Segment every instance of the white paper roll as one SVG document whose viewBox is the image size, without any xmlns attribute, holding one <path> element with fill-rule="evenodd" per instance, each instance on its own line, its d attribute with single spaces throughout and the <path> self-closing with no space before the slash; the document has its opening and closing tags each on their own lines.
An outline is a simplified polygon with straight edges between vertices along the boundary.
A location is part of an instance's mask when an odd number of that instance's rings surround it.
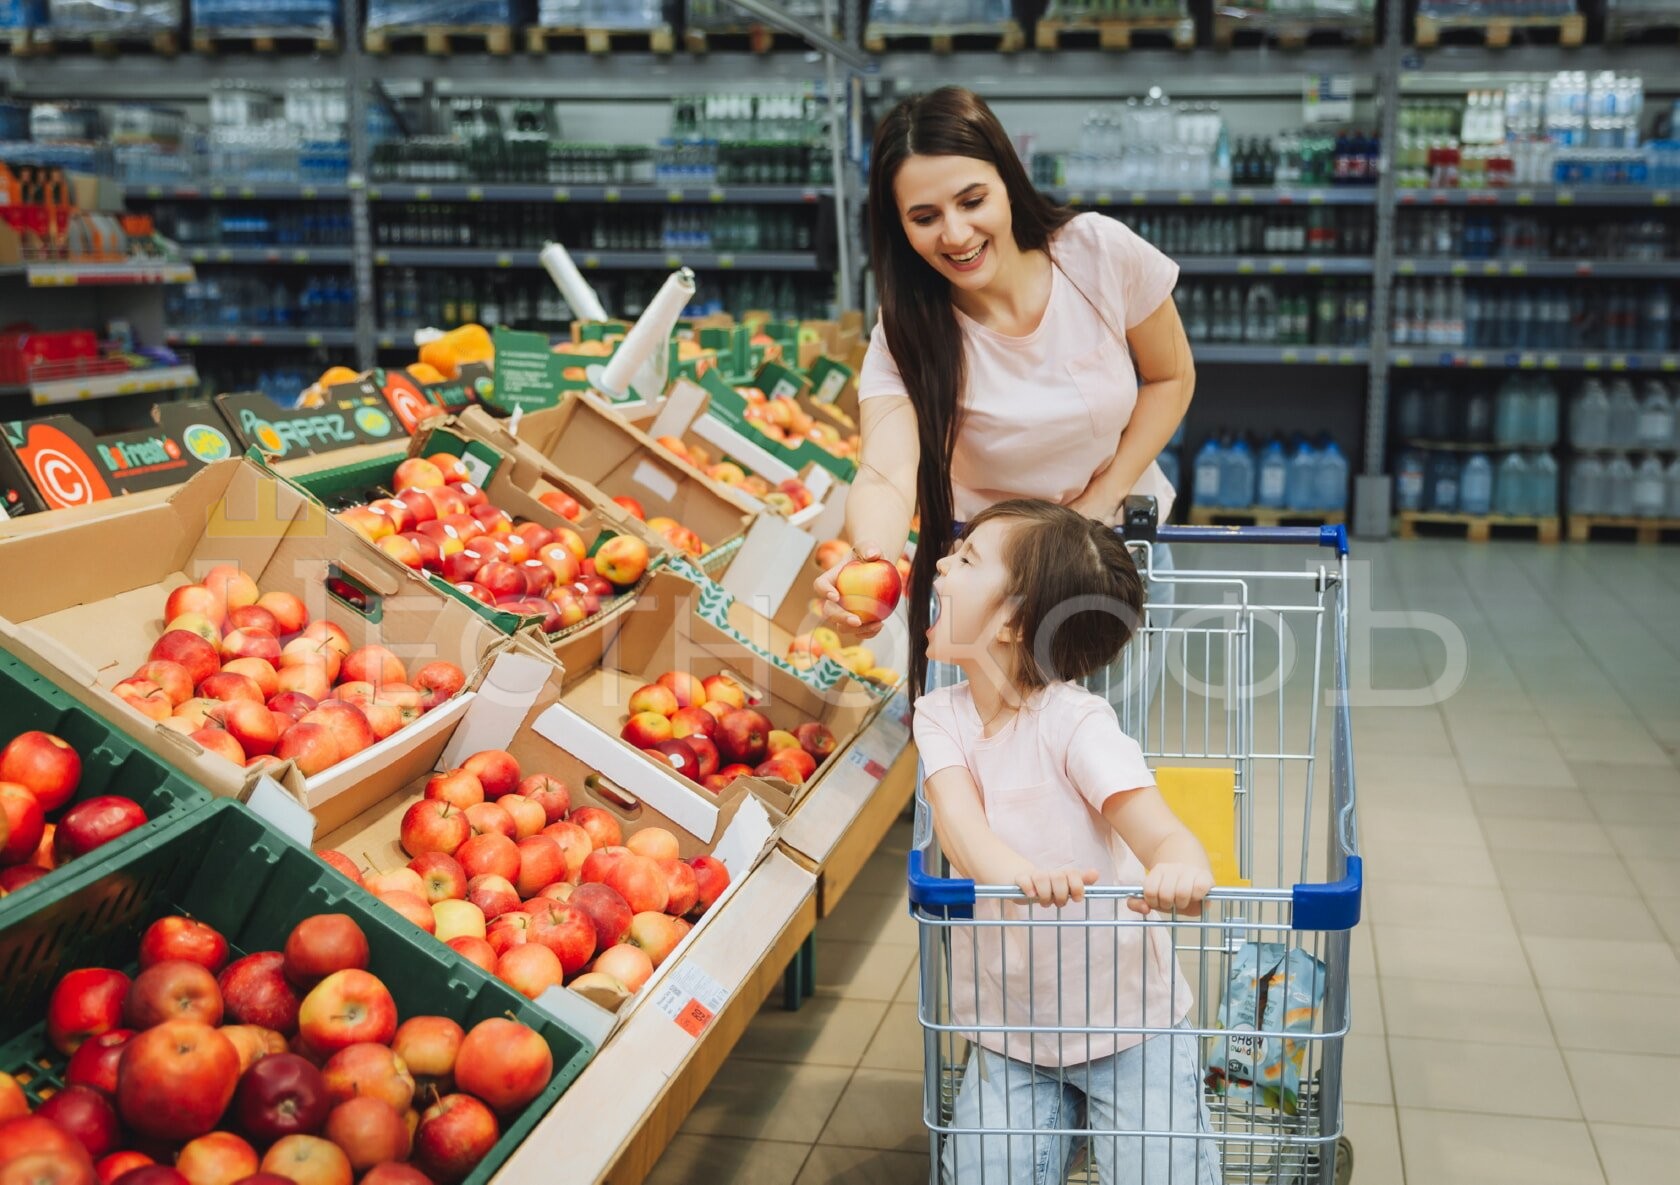
<svg viewBox="0 0 1680 1185">
<path fill-rule="evenodd" d="M 603 321 L 608 319 L 608 315 L 592 287 L 582 276 L 565 247 L 557 242 L 548 242 L 539 253 L 539 260 L 559 290 L 575 317 L 588 321 Z"/>
<path fill-rule="evenodd" d="M 664 396 L 665 358 L 658 352 L 666 350 L 675 324 L 695 294 L 695 279 L 691 270 L 684 268 L 672 273 L 631 329 L 606 366 L 601 384 L 607 394 L 622 393 L 634 385 L 644 399 L 652 401 Z M 643 366 L 651 361 L 653 365 L 644 375 Z M 656 386 L 652 391 L 639 388 L 648 385 Z"/>
</svg>

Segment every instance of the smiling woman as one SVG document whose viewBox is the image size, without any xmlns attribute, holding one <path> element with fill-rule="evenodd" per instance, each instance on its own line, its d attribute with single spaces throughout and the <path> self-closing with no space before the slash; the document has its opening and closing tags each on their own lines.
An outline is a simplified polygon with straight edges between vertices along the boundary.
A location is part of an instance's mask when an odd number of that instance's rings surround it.
<svg viewBox="0 0 1680 1185">
<path fill-rule="evenodd" d="M 881 122 L 875 134 L 868 214 L 882 312 L 860 375 L 861 466 L 847 505 L 847 532 L 859 557 L 897 556 L 904 547 L 913 513 L 921 516 L 909 598 L 912 681 L 917 693 L 927 685 L 926 637 L 936 565 L 950 550 L 958 525 L 992 504 L 1018 497 L 1043 498 L 1112 524 L 1128 494 L 1153 494 L 1165 521 L 1175 493 L 1155 462 L 1188 408 L 1195 384 L 1190 350 L 1172 300 L 1178 267 L 1116 219 L 1057 206 L 1034 189 L 1003 127 L 981 98 L 965 89 L 950 87 L 904 100 Z M 830 570 L 815 585 L 830 624 L 854 634 L 876 632 L 840 607 Z M 1155 548 L 1155 571 L 1171 565 L 1166 547 Z"/>
</svg>

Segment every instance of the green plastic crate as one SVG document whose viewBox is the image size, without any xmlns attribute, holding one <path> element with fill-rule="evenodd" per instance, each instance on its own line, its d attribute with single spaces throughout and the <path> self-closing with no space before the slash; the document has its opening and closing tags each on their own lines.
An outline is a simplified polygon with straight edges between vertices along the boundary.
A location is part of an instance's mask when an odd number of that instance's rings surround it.
<svg viewBox="0 0 1680 1185">
<path fill-rule="evenodd" d="M 553 1054 L 554 1076 L 546 1090 L 516 1118 L 504 1122 L 501 1139 L 465 1184 L 483 1185 L 585 1067 L 595 1047 L 534 1004 L 404 920 L 233 800 L 220 799 L 134 844 L 100 868 L 70 866 L 54 897 L 0 928 L 0 1069 L 31 1079 L 24 1087 L 32 1096 L 61 1086 L 66 1061 L 46 1041 L 43 1017 L 54 983 L 77 967 L 110 966 L 135 974 L 139 937 L 161 915 L 188 914 L 214 927 L 230 941 L 230 960 L 254 951 L 281 949 L 292 928 L 307 916 L 338 911 L 353 917 L 368 937 L 371 970 L 390 989 L 401 1019 L 423 1014 L 447 1015 L 467 1029 L 485 1019 L 509 1015 L 542 1034 Z"/>
<path fill-rule="evenodd" d="M 40 729 L 62 738 L 74 748 L 82 759 L 82 777 L 72 803 L 108 794 L 119 794 L 133 799 L 146 812 L 148 823 L 0 899 L 0 929 L 10 925 L 12 919 L 55 893 L 71 873 L 100 866 L 129 847 L 158 832 L 164 825 L 211 800 L 211 793 L 77 702 L 68 692 L 9 653 L 0 650 L 0 747 L 22 732 Z"/>
</svg>

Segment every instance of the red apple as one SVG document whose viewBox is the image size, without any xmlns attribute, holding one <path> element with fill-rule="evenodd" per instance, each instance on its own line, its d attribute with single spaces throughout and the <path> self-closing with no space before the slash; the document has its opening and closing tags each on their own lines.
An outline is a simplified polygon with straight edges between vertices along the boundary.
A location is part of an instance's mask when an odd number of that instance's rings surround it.
<svg viewBox="0 0 1680 1185">
<path fill-rule="evenodd" d="M 276 665 L 281 672 L 295 667 L 318 668 L 323 671 L 329 683 L 337 679 L 341 669 L 343 656 L 331 636 L 310 638 L 307 630 L 305 634 L 291 640 L 282 649 L 280 661 Z M 309 628 L 313 630 L 332 623 L 318 622 Z"/>
<path fill-rule="evenodd" d="M 400 824 L 400 841 L 404 850 L 412 857 L 433 852 L 451 856 L 466 843 L 471 834 L 467 815 L 447 802 L 427 798 L 415 802 L 405 811 Z"/>
<path fill-rule="evenodd" d="M 185 630 L 172 630 L 163 634 L 151 648 L 147 660 L 175 662 L 186 669 L 196 686 L 220 670 L 220 656 L 217 647 L 212 645 L 199 635 Z"/>
<path fill-rule="evenodd" d="M 621 943 L 602 952 L 595 962 L 595 970 L 618 981 L 632 994 L 639 991 L 653 972 L 653 963 L 647 954 L 637 947 Z"/>
<path fill-rule="evenodd" d="M 393 1039 L 391 1050 L 405 1064 L 417 1083 L 438 1091 L 446 1091 L 452 1088 L 455 1065 L 464 1034 L 462 1027 L 450 1018 L 439 1016 L 416 1016 L 402 1023 Z"/>
<path fill-rule="evenodd" d="M 172 713 L 172 703 L 167 693 L 149 680 L 130 678 L 113 685 L 112 694 L 139 713 L 156 722 L 167 720 Z"/>
<path fill-rule="evenodd" d="M 487 924 L 482 910 L 474 904 L 465 900 L 447 899 L 431 904 L 434 923 L 433 934 L 441 941 L 463 936 L 484 938 Z"/>
<path fill-rule="evenodd" d="M 706 704 L 719 700 L 728 707 L 746 707 L 746 697 L 744 692 L 736 682 L 727 675 L 718 674 L 707 677 L 701 682 Z"/>
<path fill-rule="evenodd" d="M 187 1143 L 177 1156 L 175 1168 L 193 1185 L 233 1185 L 246 1179 L 259 1170 L 261 1160 L 253 1147 L 239 1136 L 223 1131 L 214 1131 Z"/>
<path fill-rule="evenodd" d="M 35 1114 L 54 1123 L 77 1139 L 93 1159 L 102 1158 L 116 1149 L 120 1138 L 120 1127 L 117 1114 L 105 1095 L 85 1085 L 71 1085 L 56 1093 L 39 1107 Z"/>
<path fill-rule="evenodd" d="M 558 842 L 551 837 L 533 834 L 516 844 L 519 863 L 515 884 L 516 890 L 522 898 L 534 897 L 542 888 L 564 878 L 567 867 L 565 854 Z"/>
<path fill-rule="evenodd" d="M 136 1151 L 125 1150 L 113 1153 L 101 1159 L 94 1167 L 101 1185 L 112 1185 L 126 1174 L 155 1164 L 151 1157 Z M 141 1177 L 136 1176 L 135 1181 L 143 1181 Z"/>
<path fill-rule="evenodd" d="M 138 1034 L 128 1042 L 119 1061 L 117 1103 L 124 1122 L 139 1134 L 161 1140 L 186 1141 L 206 1133 L 216 1124 L 231 1100 L 239 1080 L 239 1057 L 233 1044 L 213 1027 L 191 1021 L 168 1021 Z"/>
<path fill-rule="evenodd" d="M 241 1024 L 258 1026 L 286 1034 L 295 1032 L 300 999 L 284 974 L 285 957 L 281 952 L 265 951 L 243 957 L 228 965 L 218 978 L 218 986 L 222 994 L 227 1017 Z"/>
<path fill-rule="evenodd" d="M 657 683 L 671 690 L 677 702 L 678 708 L 703 705 L 707 698 L 704 685 L 700 679 L 689 673 L 678 671 L 667 671 L 658 678 Z"/>
<path fill-rule="evenodd" d="M 484 801 L 483 788 L 477 777 L 462 769 L 455 769 L 432 775 L 425 786 L 424 797 L 449 803 L 463 811 Z"/>
<path fill-rule="evenodd" d="M 409 867 L 420 875 L 425 886 L 424 897 L 430 905 L 446 900 L 465 900 L 467 890 L 468 876 L 460 864 L 450 855 L 437 850 L 423 854 L 410 861 Z"/>
<path fill-rule="evenodd" d="M 493 801 L 517 789 L 521 776 L 518 764 L 512 756 L 503 750 L 493 749 L 474 753 L 463 762 L 462 768 L 478 777 L 483 787 L 487 800 Z"/>
<path fill-rule="evenodd" d="M 512 948 L 530 942 L 534 919 L 523 907 L 500 914 L 488 924 L 485 938 L 498 958 Z"/>
<path fill-rule="evenodd" d="M 74 805 L 62 816 L 52 835 L 54 864 L 61 864 L 85 854 L 143 825 L 148 821 L 144 810 L 131 799 L 115 795 L 104 795 L 87 799 Z"/>
<path fill-rule="evenodd" d="M 431 489 L 441 487 L 445 484 L 444 472 L 430 461 L 422 458 L 412 457 L 401 462 L 397 467 L 393 476 L 393 490 L 400 495 L 411 489 Z"/>
<path fill-rule="evenodd" d="M 263 629 L 246 628 L 235 630 L 225 636 L 220 647 L 220 654 L 224 661 L 248 657 L 262 659 L 276 666 L 281 658 L 281 647 L 275 635 Z"/>
<path fill-rule="evenodd" d="M 489 874 L 471 878 L 468 885 L 467 900 L 479 908 L 488 922 L 492 922 L 503 914 L 518 910 L 521 901 L 511 881 L 501 875 Z"/>
<path fill-rule="evenodd" d="M 718 719 L 702 706 L 690 706 L 676 711 L 671 718 L 673 736 L 677 739 L 687 739 L 695 736 L 712 737 L 718 726 Z"/>
<path fill-rule="evenodd" d="M 348 1046 L 334 1054 L 321 1069 L 329 1101 L 334 1107 L 357 1096 L 378 1098 L 400 1114 L 413 1104 L 416 1082 L 403 1058 L 386 1045 L 364 1043 Z"/>
<path fill-rule="evenodd" d="M 219 932 L 205 923 L 184 916 L 167 916 L 152 923 L 142 935 L 139 950 L 139 964 L 143 971 L 158 963 L 170 960 L 183 960 L 197 963 L 213 973 L 219 971 L 227 961 L 228 943 Z"/>
<path fill-rule="evenodd" d="M 632 715 L 649 712 L 669 718 L 679 710 L 676 694 L 669 688 L 657 682 L 640 687 L 632 693 L 627 702 L 627 711 Z"/>
<path fill-rule="evenodd" d="M 625 941 L 640 949 L 646 954 L 654 968 L 658 968 L 677 946 L 687 931 L 687 924 L 667 914 L 644 911 L 634 916 Z"/>
<path fill-rule="evenodd" d="M 233 1109 L 233 1117 L 240 1129 L 263 1145 L 292 1135 L 317 1133 L 321 1130 L 331 1106 L 322 1072 L 306 1058 L 293 1053 L 283 1052 L 260 1059 L 245 1072 L 239 1083 Z"/>
<path fill-rule="evenodd" d="M 664 755 L 670 767 L 686 778 L 697 782 L 702 775 L 700 771 L 700 760 L 694 748 L 685 740 L 672 739 L 655 744 L 650 751 Z"/>
<path fill-rule="evenodd" d="M 697 917 L 711 907 L 723 893 L 729 884 L 729 871 L 723 862 L 711 856 L 698 856 L 689 862 L 695 873 L 700 895 L 691 915 Z"/>
<path fill-rule="evenodd" d="M 317 914 L 304 919 L 289 934 L 284 947 L 284 975 L 293 985 L 306 988 L 340 971 L 366 969 L 369 959 L 369 948 L 366 936 L 354 919 L 344 913 Z"/>
<path fill-rule="evenodd" d="M 737 709 L 724 715 L 719 722 L 718 730 L 712 737 L 722 757 L 732 762 L 755 766 L 763 761 L 766 755 L 768 734 L 771 730 L 770 722 L 760 713 L 752 709 Z"/>
<path fill-rule="evenodd" d="M 574 881 L 579 877 L 583 865 L 594 848 L 589 835 L 583 828 L 569 821 L 559 821 L 548 825 L 541 833 L 555 839 L 565 854 L 567 867 L 566 880 Z"/>
<path fill-rule="evenodd" d="M 513 840 L 507 836 L 496 832 L 487 832 L 470 838 L 460 846 L 455 855 L 470 877 L 485 875 L 499 875 L 512 882 L 518 878 L 520 865 L 519 850 Z"/>
<path fill-rule="evenodd" d="M 276 685 L 281 695 L 293 693 L 309 701 L 307 710 L 311 710 L 321 701 L 331 697 L 332 690 L 328 666 L 320 661 L 308 664 L 283 665 L 277 672 Z M 288 710 L 295 720 L 301 718 L 303 712 L 293 713 Z"/>
<path fill-rule="evenodd" d="M 32 882 L 48 875 L 51 870 L 34 863 L 14 865 L 0 869 L 0 897 L 17 891 Z"/>
<path fill-rule="evenodd" d="M 496 953 L 487 940 L 469 936 L 463 936 L 448 940 L 446 944 L 464 958 L 478 966 L 488 974 L 495 975 Z"/>
<path fill-rule="evenodd" d="M 386 1162 L 373 1167 L 361 1178 L 360 1185 L 435 1185 L 429 1176 L 411 1164 L 398 1162 Z M 411 1118 L 405 1117 L 405 1126 L 418 1123 L 418 1115 Z M 246 1182 L 241 1185 L 260 1185 L 254 1182 Z"/>
<path fill-rule="evenodd" d="M 593 847 L 617 846 L 622 844 L 622 830 L 617 820 L 606 810 L 596 807 L 584 807 L 573 811 L 567 820 L 583 829 L 589 836 Z"/>
<path fill-rule="evenodd" d="M 364 714 L 356 706 L 339 700 L 329 699 L 321 702 L 317 708 L 303 717 L 295 727 L 316 723 L 323 725 L 332 735 L 342 760 L 347 760 L 374 744 L 377 740 Z"/>
<path fill-rule="evenodd" d="M 42 1115 L 19 1116 L 0 1124 L 0 1180 L 10 1185 L 91 1185 L 96 1179 L 92 1161 L 81 1141 L 56 1123 Z"/>
<path fill-rule="evenodd" d="M 800 724 L 794 731 L 802 748 L 820 765 L 827 757 L 833 753 L 837 745 L 836 737 L 827 726 L 818 722 L 811 721 Z"/>
<path fill-rule="evenodd" d="M 767 736 L 767 755 L 773 756 L 782 751 L 799 748 L 800 744 L 797 738 L 793 733 L 780 729 L 772 729 Z"/>
<path fill-rule="evenodd" d="M 455 1070 L 457 1086 L 505 1115 L 516 1112 L 530 1103 L 547 1087 L 553 1072 L 552 1056 L 548 1045 L 536 1031 L 518 1022 L 500 1018 L 491 1018 L 481 1022 L 466 1034 L 459 1051 Z"/>
<path fill-rule="evenodd" d="M 0 781 L 0 812 L 4 819 L 4 825 L 0 827 L 0 864 L 21 863 L 30 860 L 39 846 L 45 827 L 45 817 L 40 803 L 28 789 L 17 783 Z"/>
<path fill-rule="evenodd" d="M 262 1161 L 263 1170 L 289 1179 L 297 1185 L 353 1185 L 354 1171 L 346 1153 L 330 1140 L 316 1136 L 299 1134 L 283 1137 L 268 1150 Z"/>
<path fill-rule="evenodd" d="M 430 934 L 436 934 L 436 919 L 431 907 L 421 895 L 401 890 L 376 894 L 377 898 L 419 928 Z"/>
<path fill-rule="evenodd" d="M 174 707 L 193 697 L 194 683 L 190 672 L 180 663 L 164 660 L 153 660 L 143 664 L 135 673 L 132 679 L 149 681 L 165 692 Z M 0 772 L 5 764 L 0 760 Z"/>
<path fill-rule="evenodd" d="M 209 677 L 199 684 L 198 690 L 200 697 L 223 702 L 239 699 L 250 701 L 262 706 L 267 702 L 260 685 L 248 676 L 223 670 Z"/>
<path fill-rule="evenodd" d="M 641 503 L 635 498 L 624 495 L 612 497 L 613 502 L 622 508 L 638 520 L 646 521 L 646 513 Z"/>
<path fill-rule="evenodd" d="M 340 872 L 357 885 L 362 885 L 363 881 L 360 869 L 350 858 L 343 853 L 335 850 L 319 850 L 315 853 L 322 861 Z"/>
<path fill-rule="evenodd" d="M 299 1014 L 299 1035 L 310 1050 L 324 1056 L 360 1042 L 388 1043 L 395 1031 L 397 1021 L 395 1005 L 388 991 L 379 979 L 365 971 L 352 969 L 335 972 L 316 985 L 303 1000 Z"/>
<path fill-rule="evenodd" d="M 663 912 L 669 899 L 665 877 L 655 861 L 632 853 L 626 853 L 609 868 L 602 883 L 617 892 L 635 913 L 650 911 Z"/>
<path fill-rule="evenodd" d="M 256 605 L 265 609 L 274 617 L 282 635 L 289 635 L 299 631 L 309 624 L 309 615 L 303 601 L 292 593 L 281 591 L 270 591 L 259 596 Z"/>
<path fill-rule="evenodd" d="M 581 881 L 589 883 L 604 883 L 608 872 L 624 856 L 630 854 L 630 850 L 623 846 L 614 845 L 592 850 L 585 858 L 580 873 Z"/>
<path fill-rule="evenodd" d="M 220 564 L 212 567 L 203 575 L 202 584 L 221 599 L 230 610 L 245 605 L 256 604 L 260 594 L 256 581 L 234 564 Z"/>
<path fill-rule="evenodd" d="M 521 795 L 516 793 L 503 796 L 494 804 L 509 815 L 514 825 L 516 842 L 538 834 L 548 822 L 544 807 Z"/>
<path fill-rule="evenodd" d="M 246 757 L 269 754 L 277 745 L 281 731 L 274 714 L 261 703 L 240 699 L 225 703 L 211 710 L 210 717 L 213 723 L 223 728 L 239 745 Z M 285 717 L 288 730 L 291 723 L 289 717 Z"/>
<path fill-rule="evenodd" d="M 666 881 L 667 897 L 666 912 L 677 917 L 684 916 L 698 903 L 699 889 L 698 879 L 692 866 L 675 857 L 656 861 Z"/>
<path fill-rule="evenodd" d="M 225 663 L 222 672 L 242 675 L 256 683 L 265 701 L 277 695 L 280 690 L 277 670 L 267 659 L 255 657 L 239 657 Z"/>
<path fill-rule="evenodd" d="M 456 694 L 463 689 L 465 681 L 464 671 L 454 664 L 446 662 L 431 662 L 420 668 L 414 676 L 413 685 L 423 694 L 423 708 L 428 709 Z"/>
<path fill-rule="evenodd" d="M 206 726 L 189 733 L 188 736 L 206 751 L 221 757 L 237 765 L 243 766 L 247 758 L 239 743 L 225 730 L 218 726 Z"/>
<path fill-rule="evenodd" d="M 682 740 L 695 755 L 697 772 L 696 776 L 697 780 L 702 780 L 718 772 L 720 761 L 718 749 L 709 737 L 700 735 L 693 735 Z"/>
<path fill-rule="evenodd" d="M 214 974 L 202 964 L 184 959 L 168 959 L 145 968 L 134 980 L 125 1000 L 124 1015 L 129 1027 L 143 1030 L 168 1021 L 189 1021 L 213 1027 L 221 1023 L 224 1006 Z"/>
<path fill-rule="evenodd" d="M 866 623 L 877 623 L 885 620 L 892 612 L 902 594 L 902 583 L 897 567 L 887 560 L 853 560 L 842 567 L 833 579 L 841 608 Z"/>
<path fill-rule="evenodd" d="M 259 603 L 236 607 L 228 612 L 228 628 L 233 629 L 261 629 L 278 637 L 282 632 L 278 619 L 266 608 Z"/>
<path fill-rule="evenodd" d="M 621 731 L 621 737 L 630 744 L 639 748 L 651 748 L 661 743 L 672 739 L 672 725 L 665 716 L 652 712 L 642 712 L 631 716 Z"/>
<path fill-rule="evenodd" d="M 364 876 L 364 886 L 375 895 L 393 891 L 407 891 L 423 897 L 425 891 L 423 882 L 419 874 L 405 866 L 380 872 L 376 871 Z"/>
<path fill-rule="evenodd" d="M 563 967 L 558 956 L 549 948 L 538 943 L 524 942 L 507 948 L 498 958 L 496 976 L 533 1001 L 550 987 L 561 986 L 563 979 Z"/>
<path fill-rule="evenodd" d="M 21 785 L 35 797 L 43 812 L 54 812 L 72 797 L 79 783 L 81 772 L 81 759 L 74 749 L 61 738 L 42 731 L 32 730 L 17 735 L 0 752 L 0 781 Z"/>
<path fill-rule="evenodd" d="M 343 661 L 341 672 L 344 679 L 379 684 L 391 682 L 407 683 L 407 673 L 404 664 L 389 650 L 380 646 L 365 646 L 348 654 Z"/>
<path fill-rule="evenodd" d="M 539 898 L 527 905 L 526 910 L 531 919 L 528 936 L 530 941 L 549 947 L 559 957 L 565 976 L 577 974 L 596 953 L 597 936 L 593 921 L 583 910 L 567 902 Z"/>
<path fill-rule="evenodd" d="M 517 839 L 517 827 L 511 814 L 498 804 L 485 802 L 467 808 L 466 817 L 474 835 L 491 834 L 499 834 L 511 840 Z"/>
<path fill-rule="evenodd" d="M 166 599 L 163 615 L 165 621 L 171 621 L 190 613 L 199 614 L 219 626 L 226 621 L 227 608 L 219 596 L 203 584 L 186 584 L 173 589 Z"/>
<path fill-rule="evenodd" d="M 414 1140 L 414 1157 L 419 1166 L 439 1185 L 451 1185 L 467 1176 L 492 1150 L 500 1136 L 500 1130 L 494 1115 L 486 1105 L 468 1094 L 446 1095 L 423 1113 Z"/>
<path fill-rule="evenodd" d="M 66 1084 L 87 1086 L 113 1097 L 116 1091 L 118 1065 L 123 1047 L 135 1034 L 135 1030 L 119 1028 L 109 1030 L 82 1042 L 71 1056 L 64 1075 Z M 0 1106 L 0 1115 L 4 1115 L 4 1108 Z"/>
<path fill-rule="evenodd" d="M 400 1112 L 377 1098 L 364 1096 L 347 1100 L 337 1105 L 327 1119 L 326 1136 L 342 1150 L 354 1171 L 361 1172 L 383 1162 L 404 1160 L 409 1155 L 411 1143 L 410 1133 Z"/>
<path fill-rule="evenodd" d="M 603 950 L 619 942 L 627 932 L 634 913 L 620 893 L 606 885 L 586 883 L 578 886 L 567 902 L 583 910 L 594 924 L 597 935 L 597 948 Z"/>
<path fill-rule="evenodd" d="M 547 774 L 534 774 L 522 779 L 517 788 L 517 793 L 534 801 L 544 809 L 545 825 L 563 820 L 570 809 L 571 803 L 571 794 L 565 783 Z"/>
<path fill-rule="evenodd" d="M 340 756 L 337 740 L 332 732 L 325 724 L 300 722 L 295 724 L 282 735 L 274 751 L 276 757 L 294 762 L 305 777 L 313 777 L 339 762 Z"/>
<path fill-rule="evenodd" d="M 69 971 L 54 987 L 48 1003 L 46 1020 L 48 1041 L 62 1053 L 73 1054 L 84 1041 L 119 1028 L 125 1001 L 131 986 L 128 976 L 117 970 L 98 968 L 83 968 Z"/>
</svg>

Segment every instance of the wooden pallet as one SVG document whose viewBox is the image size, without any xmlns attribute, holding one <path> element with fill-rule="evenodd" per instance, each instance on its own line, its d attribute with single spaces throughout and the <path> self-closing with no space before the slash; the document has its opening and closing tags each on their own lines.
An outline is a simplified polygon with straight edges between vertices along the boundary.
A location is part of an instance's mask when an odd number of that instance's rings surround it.
<svg viewBox="0 0 1680 1185">
<path fill-rule="evenodd" d="M 336 35 L 318 35 L 300 32 L 203 29 L 195 29 L 191 36 L 191 47 L 194 53 L 209 56 L 231 52 L 236 53 L 245 52 L 264 55 L 307 53 L 337 54 L 342 44 Z"/>
<path fill-rule="evenodd" d="M 38 40 L 39 30 L 28 28 L 14 28 L 0 31 L 0 48 L 14 57 L 28 57 L 39 49 Z"/>
<path fill-rule="evenodd" d="M 125 33 L 119 32 L 81 33 L 47 29 L 34 30 L 34 48 L 41 53 L 83 52 L 106 58 L 112 58 L 124 53 L 147 52 L 164 57 L 178 56 L 181 46 L 180 34 L 174 30 Z"/>
<path fill-rule="evenodd" d="M 1555 32 L 1557 45 L 1564 47 L 1580 47 L 1584 41 L 1586 22 L 1584 14 L 1577 13 L 1558 16 L 1495 18 L 1462 16 L 1442 17 L 1419 14 L 1415 16 L 1415 45 L 1419 48 L 1431 48 L 1440 44 L 1444 34 L 1461 43 L 1484 45 L 1488 48 L 1504 48 L 1510 45 L 1515 31 L 1522 30 L 1527 40 L 1537 33 L 1545 37 Z"/>
<path fill-rule="evenodd" d="M 1571 543 L 1587 542 L 1595 538 L 1630 538 L 1643 545 L 1680 541 L 1680 519 L 1668 518 L 1639 518 L 1619 516 L 1584 515 L 1569 515 L 1568 520 L 1568 538 Z"/>
<path fill-rule="evenodd" d="M 429 55 L 446 56 L 478 50 L 490 55 L 505 56 L 513 52 L 514 31 L 511 25 L 484 25 L 389 27 L 367 30 L 364 43 L 367 53 L 379 55 L 412 50 L 416 45 Z"/>
<path fill-rule="evenodd" d="M 1051 52 L 1063 49 L 1086 49 L 1094 46 L 1104 50 L 1129 50 L 1136 44 L 1188 51 L 1195 46 L 1195 27 L 1193 19 L 1173 16 L 1084 20 L 1076 19 L 1040 19 L 1036 26 L 1034 43 L 1037 50 Z"/>
<path fill-rule="evenodd" d="M 548 26 L 530 26 L 525 29 L 526 48 L 529 53 L 539 55 L 555 51 L 583 49 L 591 55 L 604 56 L 616 52 L 649 52 L 662 55 L 674 53 L 676 41 L 673 27 L 667 23 L 652 28 L 634 29 L 618 29 Z"/>
<path fill-rule="evenodd" d="M 992 50 L 1001 53 L 1015 53 L 1025 48 L 1026 40 L 1022 25 L 1012 20 L 1003 22 L 931 27 L 871 24 L 866 27 L 864 40 L 865 48 L 875 54 L 885 53 L 889 48 L 897 52 L 930 52 L 936 54 L 951 54 L 955 49 Z"/>
<path fill-rule="evenodd" d="M 1345 512 L 1305 512 L 1259 507 L 1238 508 L 1192 507 L 1188 514 L 1188 524 L 1199 526 L 1215 526 L 1248 525 L 1265 527 L 1339 525 L 1346 522 Z"/>
<path fill-rule="evenodd" d="M 804 42 L 799 38 L 763 24 L 747 24 L 742 26 L 705 28 L 689 27 L 684 31 L 684 46 L 691 54 L 702 55 L 712 52 L 748 52 L 756 54 L 765 54 L 778 50 L 798 50 L 804 48 Z"/>
<path fill-rule="evenodd" d="M 1680 40 L 1680 14 L 1671 9 L 1665 12 L 1605 14 L 1604 42 L 1609 45 L 1624 44 L 1655 45 L 1660 44 L 1674 44 Z"/>
<path fill-rule="evenodd" d="M 1376 21 L 1371 17 L 1339 19 L 1333 16 L 1301 17 L 1278 17 L 1263 15 L 1241 16 L 1222 14 L 1216 10 L 1213 15 L 1213 40 L 1216 47 L 1223 50 L 1269 45 L 1291 50 L 1324 45 L 1353 45 L 1368 48 L 1375 43 Z"/>
<path fill-rule="evenodd" d="M 1557 517 L 1521 517 L 1433 512 L 1401 512 L 1398 517 L 1400 539 L 1414 539 L 1427 532 L 1419 532 L 1418 527 L 1447 529 L 1440 533 L 1456 534 L 1461 531 L 1468 542 L 1487 543 L 1497 530 L 1500 534 L 1520 534 L 1533 537 L 1543 544 L 1556 544 L 1561 536 L 1561 519 Z"/>
</svg>

